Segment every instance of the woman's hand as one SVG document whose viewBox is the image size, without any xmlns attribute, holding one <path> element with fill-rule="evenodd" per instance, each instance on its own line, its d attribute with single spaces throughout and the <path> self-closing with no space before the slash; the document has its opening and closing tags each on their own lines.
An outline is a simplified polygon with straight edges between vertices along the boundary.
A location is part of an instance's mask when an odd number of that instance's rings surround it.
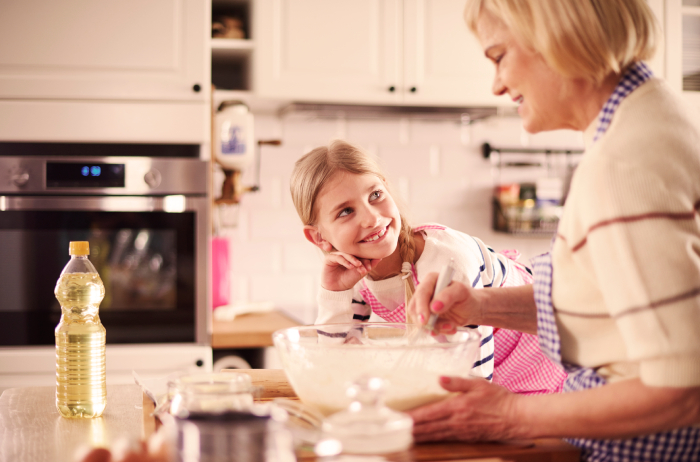
<svg viewBox="0 0 700 462">
<path fill-rule="evenodd" d="M 446 288 L 433 298 L 433 294 L 439 273 L 431 273 L 424 277 L 410 301 L 408 307 L 409 319 L 417 319 L 420 324 L 425 324 L 432 313 L 437 313 L 439 316 L 435 331 L 441 333 L 454 333 L 456 327 L 471 324 L 480 324 L 479 319 L 481 315 L 481 303 L 478 290 L 468 287 L 460 282 L 454 281 Z"/>
<path fill-rule="evenodd" d="M 350 289 L 379 263 L 382 259 L 359 259 L 352 255 L 338 251 L 334 251 L 330 243 L 325 242 L 323 249 L 326 253 L 324 257 L 324 265 L 321 277 L 321 284 L 324 289 L 331 291 L 342 291 Z"/>
<path fill-rule="evenodd" d="M 481 379 L 466 379 L 454 377 L 441 377 L 440 382 L 444 390 L 460 393 L 444 400 L 420 407 L 408 412 L 414 421 L 413 433 L 416 442 L 456 440 L 463 441 L 490 441 L 520 438 L 515 415 L 515 405 L 519 396 L 508 391 L 504 388 Z"/>
<path fill-rule="evenodd" d="M 457 327 L 473 324 L 478 325 L 488 325 L 533 334 L 537 334 L 537 312 L 532 284 L 512 287 L 476 289 L 455 281 L 433 298 L 433 294 L 438 276 L 437 272 L 426 275 L 418 287 L 408 306 L 409 319 L 416 319 L 419 324 L 425 324 L 432 313 L 437 313 L 439 316 L 435 332 L 448 334 L 453 333 Z"/>
</svg>

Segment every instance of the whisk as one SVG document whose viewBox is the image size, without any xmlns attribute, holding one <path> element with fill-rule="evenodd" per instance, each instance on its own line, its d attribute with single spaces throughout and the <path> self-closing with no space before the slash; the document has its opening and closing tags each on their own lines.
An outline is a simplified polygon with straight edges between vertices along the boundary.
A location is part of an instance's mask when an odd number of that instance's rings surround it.
<svg viewBox="0 0 700 462">
<path fill-rule="evenodd" d="M 414 350 L 412 346 L 424 342 L 428 334 L 435 330 L 435 325 L 439 316 L 437 313 L 432 313 L 429 318 L 425 326 L 417 328 L 410 333 L 407 342 L 408 348 L 401 355 L 394 364 L 394 368 L 404 367 L 416 361 L 410 353 Z M 455 271 L 454 264 L 454 259 L 451 258 L 448 264 L 444 266 L 439 275 L 431 300 L 451 283 Z"/>
</svg>

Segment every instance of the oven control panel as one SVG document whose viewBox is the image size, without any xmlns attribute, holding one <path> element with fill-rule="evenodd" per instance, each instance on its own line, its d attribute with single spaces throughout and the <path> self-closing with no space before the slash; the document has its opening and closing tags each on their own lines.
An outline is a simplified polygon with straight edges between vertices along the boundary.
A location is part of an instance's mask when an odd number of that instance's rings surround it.
<svg viewBox="0 0 700 462">
<path fill-rule="evenodd" d="M 0 194 L 34 194 L 109 195 L 169 195 L 173 194 L 194 195 L 205 195 L 207 191 L 208 162 L 197 159 L 171 158 L 143 158 L 135 157 L 75 158 L 8 157 L 2 156 L 0 160 Z"/>
</svg>

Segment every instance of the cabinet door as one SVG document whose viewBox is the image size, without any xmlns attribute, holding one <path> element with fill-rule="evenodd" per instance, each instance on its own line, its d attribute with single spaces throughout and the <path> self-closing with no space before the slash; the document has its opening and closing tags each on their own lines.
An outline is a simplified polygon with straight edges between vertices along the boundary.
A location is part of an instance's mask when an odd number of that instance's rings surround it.
<svg viewBox="0 0 700 462">
<path fill-rule="evenodd" d="M 2 0 L 0 19 L 0 98 L 45 99 L 123 99 L 204 101 L 209 93 L 208 61 L 205 46 L 209 19 L 208 0 Z"/>
<path fill-rule="evenodd" d="M 495 69 L 492 63 L 484 57 L 483 51 L 477 39 L 468 29 L 463 18 L 465 0 L 404 0 L 405 48 L 404 52 L 405 74 L 405 87 L 401 89 L 405 96 L 405 103 L 411 105 L 446 105 L 450 106 L 503 105 L 513 105 L 508 99 L 495 97 L 491 91 Z"/>
<path fill-rule="evenodd" d="M 254 91 L 258 96 L 308 101 L 359 103 L 398 103 L 401 99 L 399 89 L 402 85 L 400 74 L 400 37 L 401 31 L 400 0 L 256 0 L 254 18 L 255 56 Z"/>
</svg>

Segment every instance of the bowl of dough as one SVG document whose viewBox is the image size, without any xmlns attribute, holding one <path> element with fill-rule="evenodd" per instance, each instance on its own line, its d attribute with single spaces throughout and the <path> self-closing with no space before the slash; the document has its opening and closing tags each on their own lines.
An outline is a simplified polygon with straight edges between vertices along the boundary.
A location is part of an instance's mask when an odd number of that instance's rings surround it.
<svg viewBox="0 0 700 462">
<path fill-rule="evenodd" d="M 273 340 L 290 384 L 302 402 L 314 408 L 326 416 L 347 408 L 351 401 L 346 392 L 348 385 L 363 377 L 378 377 L 384 380 L 384 401 L 387 406 L 398 411 L 404 411 L 445 398 L 449 394 L 439 384 L 439 376 L 469 377 L 479 348 L 480 335 L 476 329 L 459 328 L 456 333 L 449 335 L 430 335 L 422 326 L 400 323 L 347 323 L 295 327 L 276 331 L 273 335 Z"/>
</svg>

